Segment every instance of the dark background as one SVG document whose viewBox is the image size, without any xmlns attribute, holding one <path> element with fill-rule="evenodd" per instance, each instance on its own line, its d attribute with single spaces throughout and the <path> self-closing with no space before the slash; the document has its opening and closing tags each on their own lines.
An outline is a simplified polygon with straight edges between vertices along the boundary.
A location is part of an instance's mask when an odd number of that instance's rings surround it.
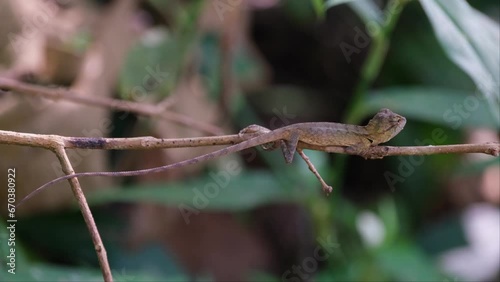
<svg viewBox="0 0 500 282">
<path fill-rule="evenodd" d="M 331 7 L 313 0 L 265 1 L 188 1 L 172 0 L 129 1 L 35 1 L 30 5 L 4 0 L 0 5 L 0 76 L 47 86 L 65 86 L 93 95 L 153 104 L 168 103 L 166 109 L 216 126 L 229 135 L 254 122 L 272 129 L 295 122 L 324 121 L 364 124 L 379 108 L 386 107 L 408 118 L 407 126 L 389 145 L 414 145 L 498 142 L 498 125 L 493 115 L 495 102 L 484 98 L 464 66 L 457 65 L 452 51 L 476 42 L 473 36 L 484 36 L 484 44 L 498 48 L 483 55 L 481 47 L 474 50 L 493 62 L 498 60 L 500 6 L 497 1 L 470 1 L 470 6 L 492 23 L 476 30 L 461 30 L 465 40 L 446 45 L 432 27 L 430 14 L 419 1 L 363 1 Z M 280 153 L 254 149 L 202 165 L 155 175 L 114 180 L 90 179 L 82 182 L 107 250 L 116 281 L 192 281 L 197 279 L 232 281 L 498 281 L 500 256 L 499 159 L 475 154 L 396 157 L 373 160 L 306 151 L 327 182 L 335 188 L 331 196 L 325 197 L 317 180 L 297 155 L 292 165 L 285 164 Z M 7 274 L 2 260 L 1 281 L 76 281 L 100 280 L 100 273 L 90 237 L 65 183 L 39 194 L 17 210 L 17 275 Z M 107 109 L 95 109 L 85 106 L 28 98 L 14 92 L 0 92 L 0 130 L 88 137 L 86 131 L 106 137 L 154 136 L 168 138 L 203 136 L 208 133 L 173 122 Z M 99 151 L 73 158 L 76 171 L 129 170 L 168 164 L 214 150 L 214 148 L 143 151 Z M 56 159 L 50 154 L 33 155 L 35 151 L 0 144 L 2 172 L 15 165 L 18 172 L 18 199 L 56 176 L 50 164 Z M 439 4 L 447 16 L 440 25 L 465 23 L 470 14 L 460 14 L 443 1 L 431 1 Z M 383 20 L 379 32 L 372 34 L 366 30 L 378 22 L 363 17 L 363 11 L 374 11 L 377 6 Z M 233 161 L 241 169 L 221 185 L 217 180 Z M 199 196 L 210 183 L 219 184 L 214 196 Z M 166 73 L 159 82 L 147 76 L 152 68 Z M 393 3 L 405 4 L 400 12 L 390 8 Z M 185 208 L 202 203 L 193 214 Z M 2 259 L 8 253 L 2 236 Z M 470 12 L 466 1 L 457 1 Z"/>
</svg>

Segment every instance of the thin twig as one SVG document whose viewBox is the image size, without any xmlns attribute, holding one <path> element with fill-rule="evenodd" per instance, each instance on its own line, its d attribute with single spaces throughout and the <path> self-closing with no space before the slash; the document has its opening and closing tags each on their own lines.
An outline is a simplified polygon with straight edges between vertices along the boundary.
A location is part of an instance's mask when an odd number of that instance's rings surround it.
<svg viewBox="0 0 500 282">
<path fill-rule="evenodd" d="M 367 159 L 380 159 L 387 156 L 406 155 L 421 155 L 444 154 L 482 153 L 494 156 L 499 156 L 500 152 L 500 143 L 496 142 L 487 142 L 489 143 L 477 144 L 463 144 L 428 146 L 378 146 L 369 148 L 362 156 Z M 330 153 L 335 153 L 355 155 L 360 155 L 355 152 L 349 151 L 348 147 L 324 147 L 305 144 L 301 148 L 323 151 Z"/>
<path fill-rule="evenodd" d="M 105 248 L 95 222 L 93 216 L 80 185 L 78 178 L 71 178 L 69 181 L 75 197 L 77 201 L 86 224 L 91 236 L 95 249 L 104 279 L 107 282 L 112 282 L 113 279 Z M 61 164 L 63 172 L 68 175 L 75 173 L 70 162 L 63 145 L 59 145 L 53 149 Z"/>
<path fill-rule="evenodd" d="M 19 81 L 0 77 L 0 90 L 7 91 L 11 91 L 22 94 L 34 96 L 38 96 L 54 100 L 61 99 L 82 104 L 115 109 L 146 116 L 157 117 L 184 125 L 189 127 L 198 129 L 203 132 L 215 135 L 222 134 L 222 130 L 218 127 L 196 120 L 188 116 L 165 110 L 164 105 L 161 106 L 107 98 L 88 96 L 62 87 L 54 88 L 46 87 L 38 85 L 27 84 Z"/>
<path fill-rule="evenodd" d="M 47 148 L 52 140 L 56 139 L 62 141 L 65 149 L 93 149 L 116 150 L 131 150 L 173 148 L 198 147 L 203 146 L 232 145 L 246 140 L 247 139 L 239 135 L 228 135 L 188 138 L 177 138 L 169 139 L 155 138 L 150 136 L 129 138 L 104 138 L 68 137 L 56 135 L 48 135 L 16 132 L 12 131 L 6 131 L 0 130 L 0 144 L 5 144 Z"/>
<path fill-rule="evenodd" d="M 44 135 L 6 131 L 0 131 L 0 144 L 22 145 L 26 146 L 37 147 L 48 149 L 54 152 L 60 161 L 63 172 L 68 175 L 75 173 L 73 168 L 65 151 L 65 137 L 54 135 Z M 92 239 L 105 281 L 109 282 L 113 281 L 106 251 L 89 207 L 78 180 L 78 178 L 69 179 L 71 187 L 79 206 Z"/>
<path fill-rule="evenodd" d="M 27 146 L 48 148 L 53 140 L 60 140 L 66 149 L 102 149 L 111 150 L 176 148 L 187 147 L 214 146 L 223 145 L 232 145 L 246 140 L 251 136 L 239 135 L 226 135 L 206 137 L 181 138 L 169 139 L 155 138 L 150 136 L 129 138 L 104 138 L 68 137 L 56 135 L 50 135 L 23 133 L 0 130 L 0 144 L 22 145 Z M 403 146 L 399 147 L 391 146 L 378 146 L 369 148 L 362 156 L 371 159 L 382 158 L 386 156 L 405 155 L 423 155 L 456 153 L 481 153 L 495 156 L 499 156 L 500 152 L 500 143 L 496 142 L 490 142 L 481 144 L 462 144 L 430 146 Z M 359 155 L 358 153 L 350 151 L 344 147 L 332 147 L 316 146 L 303 143 L 299 143 L 298 147 L 304 149 L 308 149 L 333 153 Z"/>
<path fill-rule="evenodd" d="M 247 140 L 253 136 L 270 132 L 265 128 L 255 125 L 246 128 L 237 135 L 231 135 L 211 137 L 186 138 L 176 139 L 159 139 L 151 137 L 123 138 L 97 138 L 65 137 L 54 135 L 42 135 L 4 131 L 0 131 L 0 144 L 13 144 L 37 147 L 54 148 L 53 143 L 57 142 L 62 150 L 69 148 L 96 149 L 140 149 L 207 146 L 233 144 Z M 324 191 L 328 194 L 333 189 L 321 177 L 307 156 L 303 153 L 301 149 L 310 149 L 327 152 L 359 155 L 367 159 L 383 158 L 384 156 L 401 155 L 424 155 L 448 153 L 483 153 L 498 156 L 500 151 L 500 143 L 472 144 L 446 145 L 439 146 L 405 147 L 375 146 L 361 151 L 351 150 L 347 147 L 317 146 L 299 142 L 297 150 L 311 170 L 321 183 Z M 78 176 L 128 176 L 158 172 L 176 166 L 174 164 L 134 171 L 108 172 L 93 172 L 79 173 Z M 66 179 L 72 179 L 71 172 L 66 176 L 55 179 L 41 186 L 18 203 L 18 206 L 48 185 Z M 191 164 L 197 163 L 198 159 L 190 159 L 180 163 Z M 247 132 L 250 127 L 251 131 Z"/>
<path fill-rule="evenodd" d="M 151 137 L 127 138 L 120 139 L 114 138 L 94 138 L 66 137 L 54 135 L 41 135 L 0 130 L 0 144 L 22 145 L 50 149 L 56 153 L 61 163 L 63 170 L 68 176 L 75 173 L 65 152 L 65 148 L 108 149 L 134 149 L 178 147 L 185 146 L 189 147 L 233 144 L 247 139 L 251 136 L 243 134 L 211 137 L 172 139 L 159 139 Z M 361 153 L 364 158 L 381 158 L 385 156 L 402 155 L 424 155 L 448 153 L 483 153 L 498 156 L 500 152 L 500 143 L 488 143 L 484 144 L 468 144 L 414 147 L 401 147 L 379 146 L 370 148 Z M 69 178 L 72 188 L 92 237 L 102 270 L 106 281 L 112 281 L 111 273 L 107 259 L 106 252 L 84 195 L 79 184 L 78 178 Z M 310 149 L 328 152 L 351 154 L 361 154 L 343 147 L 330 147 L 314 146 L 299 142 L 297 150 L 300 155 L 306 162 L 311 170 L 321 183 L 325 192 L 329 193 L 332 189 L 321 177 L 307 156 L 303 153 L 301 149 Z M 56 179 L 38 188 L 35 192 L 57 180 Z M 153 171 L 159 170 L 161 167 L 146 170 Z M 114 176 L 130 172 L 113 173 Z M 18 205 L 30 197 L 30 195 L 21 201 Z M 91 175 L 105 174 L 97 172 Z M 192 159 L 194 164 L 197 159 Z M 132 171 L 136 173 L 140 171 Z"/>
</svg>

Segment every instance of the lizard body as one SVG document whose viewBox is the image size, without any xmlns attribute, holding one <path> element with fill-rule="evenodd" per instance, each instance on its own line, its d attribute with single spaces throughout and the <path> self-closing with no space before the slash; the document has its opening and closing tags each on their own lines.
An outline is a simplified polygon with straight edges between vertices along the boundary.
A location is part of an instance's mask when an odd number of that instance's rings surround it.
<svg viewBox="0 0 500 282">
<path fill-rule="evenodd" d="M 57 178 L 41 186 L 21 201 L 18 205 L 46 187 L 61 181 L 76 177 L 95 176 L 120 177 L 125 176 L 135 176 L 164 171 L 170 169 L 174 169 L 203 162 L 260 145 L 273 144 L 281 143 L 281 145 L 286 162 L 291 163 L 296 150 L 301 148 L 301 144 L 305 144 L 328 147 L 329 146 L 338 146 L 347 147 L 355 152 L 362 154 L 367 148 L 389 141 L 402 130 L 406 122 L 405 118 L 387 109 L 382 109 L 372 118 L 366 126 L 350 125 L 339 123 L 322 122 L 300 123 L 290 125 L 280 128 L 271 131 L 262 127 L 254 125 L 247 127 L 240 132 L 241 136 L 256 134 L 256 136 L 237 144 L 209 153 L 194 158 L 163 166 L 141 170 L 114 172 L 85 172 L 68 175 Z"/>
</svg>

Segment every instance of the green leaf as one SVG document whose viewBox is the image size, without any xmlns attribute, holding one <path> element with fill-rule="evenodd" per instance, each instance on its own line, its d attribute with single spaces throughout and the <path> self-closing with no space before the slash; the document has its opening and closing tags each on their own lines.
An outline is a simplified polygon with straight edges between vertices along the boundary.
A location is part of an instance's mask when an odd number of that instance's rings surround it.
<svg viewBox="0 0 500 282">
<path fill-rule="evenodd" d="M 430 260 L 416 245 L 409 242 L 398 242 L 400 243 L 388 244 L 386 245 L 377 252 L 375 254 L 377 262 L 380 268 L 386 271 L 397 281 L 442 281 L 443 277 L 437 270 Z"/>
<path fill-rule="evenodd" d="M 388 244 L 392 244 L 401 234 L 401 228 L 399 225 L 397 210 L 396 205 L 393 199 L 387 197 L 381 200 L 378 204 L 378 214 L 380 218 L 384 224 L 385 230 L 385 242 Z"/>
<path fill-rule="evenodd" d="M 431 256 L 436 257 L 446 252 L 454 250 L 458 248 L 466 247 L 468 244 L 466 235 L 463 227 L 461 214 L 455 213 L 449 213 L 441 219 L 434 221 L 426 226 L 427 227 L 422 229 L 417 233 L 416 240 L 417 244 L 422 247 L 425 252 Z"/>
<path fill-rule="evenodd" d="M 45 264 L 39 264 L 26 268 L 15 275 L 11 275 L 11 277 L 5 277 L 6 280 L 0 280 L 3 281 L 82 281 L 102 281 L 102 271 L 96 268 L 82 267 L 70 267 Z M 128 271 L 123 268 L 121 269 L 111 269 L 114 280 L 118 282 L 137 281 L 190 281 L 188 277 L 181 276 L 171 277 L 158 277 L 141 272 L 133 271 Z M 0 273 L 0 279 L 1 279 L 3 273 Z"/>
<path fill-rule="evenodd" d="M 220 67 L 221 59 L 220 49 L 221 41 L 220 36 L 213 33 L 207 33 L 202 36 L 200 40 L 200 53 L 201 51 L 198 73 L 202 76 L 204 84 L 210 95 L 214 100 L 220 100 L 219 96 L 221 92 L 221 87 L 220 83 L 221 79 Z M 232 69 L 235 75 L 235 78 L 240 85 L 260 85 L 265 79 L 266 70 L 260 59 L 256 58 L 252 51 L 248 49 L 246 45 L 239 46 L 235 51 L 232 62 Z M 239 96 L 236 94 L 235 98 Z"/>
<path fill-rule="evenodd" d="M 308 189 L 297 194 L 293 195 L 286 189 L 278 184 L 272 174 L 262 172 L 255 172 L 238 175 L 225 177 L 220 174 L 210 173 L 209 176 L 192 181 L 178 182 L 165 184 L 147 185 L 120 190 L 106 190 L 94 193 L 89 198 L 90 204 L 100 204 L 112 202 L 148 202 L 169 205 L 179 205 L 183 204 L 191 208 L 207 210 L 228 210 L 235 211 L 252 209 L 258 206 L 274 203 L 297 201 L 303 200 L 307 197 L 308 191 L 312 191 L 315 189 Z"/>
<path fill-rule="evenodd" d="M 164 27 L 157 27 L 147 30 L 128 54 L 120 75 L 120 96 L 124 99 L 135 100 L 139 102 L 144 101 L 147 96 L 152 95 L 159 100 L 169 95 L 176 85 L 179 76 L 185 66 L 186 56 L 191 52 L 191 46 L 194 46 L 198 39 L 198 25 L 196 20 L 199 15 L 204 2 L 202 1 L 193 1 L 183 7 L 177 6 L 168 1 L 171 4 L 173 21 L 172 25 L 168 29 Z"/>
<path fill-rule="evenodd" d="M 328 0 L 327 2 L 326 0 L 325 6 L 326 8 L 330 8 L 338 5 L 351 2 L 355 1 L 353 0 Z"/>
<path fill-rule="evenodd" d="M 145 98 L 145 95 L 157 95 L 164 90 L 171 88 L 175 78 L 175 68 L 166 64 L 168 63 L 172 64 L 172 58 L 167 54 L 179 54 L 175 49 L 175 40 L 169 39 L 169 34 L 167 30 L 163 28 L 157 28 L 149 31 L 142 37 L 140 41 L 129 53 L 121 73 L 120 82 L 120 91 L 122 99 L 134 99 L 139 101 Z M 155 72 L 161 74 L 158 76 L 152 76 Z"/>
<path fill-rule="evenodd" d="M 324 18 L 326 9 L 326 7 L 323 3 L 323 0 L 311 0 L 312 5 L 316 13 L 320 18 Z"/>
<path fill-rule="evenodd" d="M 473 8 L 465 0 L 421 0 L 420 2 L 430 20 L 437 38 L 450 59 L 466 73 L 470 76 L 473 81 L 489 102 L 489 109 L 492 113 L 496 121 L 500 121 L 499 105 L 500 101 L 500 29 L 499 25 Z"/>
<path fill-rule="evenodd" d="M 465 91 L 443 88 L 421 87 L 395 87 L 373 91 L 362 107 L 356 111 L 360 114 L 373 113 L 384 107 L 388 108 L 411 119 L 415 119 L 447 126 L 453 129 L 460 129 L 468 127 L 487 127 L 495 129 L 500 128 L 500 122 L 496 121 L 488 110 L 488 106 L 482 95 L 472 95 Z"/>
</svg>

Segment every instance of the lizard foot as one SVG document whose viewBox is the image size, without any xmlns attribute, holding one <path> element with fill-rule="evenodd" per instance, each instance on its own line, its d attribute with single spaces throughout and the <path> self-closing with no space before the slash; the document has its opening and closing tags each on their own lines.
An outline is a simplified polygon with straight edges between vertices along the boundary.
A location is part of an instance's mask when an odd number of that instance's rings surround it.
<svg viewBox="0 0 500 282">
<path fill-rule="evenodd" d="M 331 186 L 327 185 L 322 185 L 322 188 L 326 196 L 327 196 L 331 195 L 329 194 L 332 193 L 333 189 Z"/>
<path fill-rule="evenodd" d="M 242 129 L 238 134 L 242 139 L 247 140 L 270 132 L 272 131 L 262 126 L 253 124 Z M 273 150 L 278 148 L 282 145 L 280 141 L 274 141 L 276 142 L 265 143 L 267 144 L 262 144 L 261 147 L 265 150 Z"/>
<path fill-rule="evenodd" d="M 371 159 L 381 159 L 385 156 L 386 156 L 389 151 L 389 148 L 386 146 L 376 146 L 370 148 L 363 157 Z"/>
<path fill-rule="evenodd" d="M 365 159 L 381 159 L 385 156 L 386 156 L 388 151 L 389 151 L 388 147 L 384 146 L 380 146 L 368 147 L 367 148 L 354 146 L 348 146 L 350 147 L 345 147 L 345 152 L 352 155 L 357 155 L 362 157 Z"/>
<path fill-rule="evenodd" d="M 358 155 L 366 159 L 370 158 L 371 153 L 370 152 L 369 148 L 363 148 L 359 146 L 347 146 L 349 147 L 345 147 L 345 151 L 347 154 L 354 155 Z"/>
</svg>

